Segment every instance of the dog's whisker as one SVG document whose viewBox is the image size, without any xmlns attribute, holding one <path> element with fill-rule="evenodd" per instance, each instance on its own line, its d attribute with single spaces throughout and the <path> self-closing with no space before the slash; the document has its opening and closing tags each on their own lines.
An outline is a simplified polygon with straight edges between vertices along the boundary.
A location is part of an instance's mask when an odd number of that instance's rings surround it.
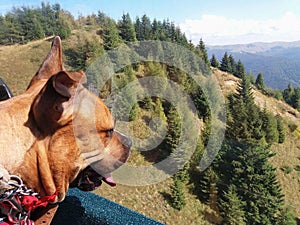
<svg viewBox="0 0 300 225">
<path fill-rule="evenodd" d="M 103 156 L 97 156 L 99 157 L 88 158 L 90 159 L 85 159 L 85 162 L 89 165 L 90 165 L 97 162 L 101 161 L 103 158 Z"/>
<path fill-rule="evenodd" d="M 97 150 L 90 152 L 86 153 L 82 153 L 82 155 L 86 163 L 89 165 L 96 162 L 100 161 L 104 158 L 104 154 L 100 154 L 100 151 L 98 150 Z"/>
<path fill-rule="evenodd" d="M 100 150 L 97 149 L 89 152 L 85 152 L 81 154 L 84 159 L 88 159 L 96 156 L 100 154 Z"/>
</svg>

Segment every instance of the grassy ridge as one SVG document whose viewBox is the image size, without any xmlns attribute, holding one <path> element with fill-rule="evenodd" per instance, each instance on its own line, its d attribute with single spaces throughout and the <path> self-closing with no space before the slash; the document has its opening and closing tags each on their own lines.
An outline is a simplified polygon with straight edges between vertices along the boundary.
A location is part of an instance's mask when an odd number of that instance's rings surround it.
<svg viewBox="0 0 300 225">
<path fill-rule="evenodd" d="M 18 95 L 24 92 L 31 79 L 38 69 L 50 49 L 51 43 L 51 39 L 45 39 L 31 42 L 25 45 L 0 46 L 0 75 L 5 81 L 8 85 L 12 91 L 14 95 Z"/>
</svg>

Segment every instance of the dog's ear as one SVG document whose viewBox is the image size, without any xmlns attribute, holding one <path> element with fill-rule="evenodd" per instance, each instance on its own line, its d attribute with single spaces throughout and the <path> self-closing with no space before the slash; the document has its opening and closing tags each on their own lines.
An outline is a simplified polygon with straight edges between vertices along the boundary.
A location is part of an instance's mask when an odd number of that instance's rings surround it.
<svg viewBox="0 0 300 225">
<path fill-rule="evenodd" d="M 59 127 L 63 126 L 72 120 L 73 114 L 73 98 L 75 94 L 77 89 L 81 83 L 84 83 L 86 79 L 85 75 L 82 71 L 76 72 L 70 72 L 62 71 L 50 78 L 44 87 L 40 92 L 35 99 L 31 109 L 36 125 L 42 133 L 47 134 L 53 134 Z"/>
<path fill-rule="evenodd" d="M 84 73 L 82 72 L 84 71 L 72 72 L 68 72 L 62 71 L 53 77 L 53 86 L 57 93 L 58 93 L 64 97 L 68 98 L 72 98 L 71 97 L 74 93 L 78 83 L 84 83 L 86 82 L 86 78 Z"/>
<path fill-rule="evenodd" d="M 33 85 L 39 80 L 45 79 L 47 80 L 52 76 L 60 71 L 64 71 L 64 68 L 62 60 L 62 47 L 61 40 L 59 36 L 56 36 L 53 41 L 52 44 L 50 52 L 48 54 L 44 60 L 38 71 L 32 79 L 27 89 L 28 89 Z"/>
</svg>

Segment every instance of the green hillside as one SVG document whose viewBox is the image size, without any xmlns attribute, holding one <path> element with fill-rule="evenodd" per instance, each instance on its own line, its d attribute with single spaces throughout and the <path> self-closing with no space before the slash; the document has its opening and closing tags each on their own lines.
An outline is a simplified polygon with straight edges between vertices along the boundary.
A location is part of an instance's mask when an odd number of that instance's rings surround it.
<svg viewBox="0 0 300 225">
<path fill-rule="evenodd" d="M 179 211 L 172 208 L 165 197 L 170 195 L 172 183 L 172 178 L 161 183 L 143 187 L 132 187 L 123 185 L 119 185 L 113 189 L 104 185 L 95 192 L 101 195 L 121 204 L 167 224 L 190 224 L 190 221 L 194 221 L 194 224 L 210 224 L 210 222 L 215 222 L 220 221 L 218 214 L 214 209 L 207 205 L 200 202 L 195 195 L 191 194 L 189 190 L 193 188 L 193 184 L 187 185 L 185 189 L 186 198 L 188 203 L 183 210 Z M 276 114 L 280 114 L 284 119 L 286 128 L 288 132 L 286 140 L 283 144 L 274 144 L 271 150 L 277 153 L 271 160 L 273 164 L 277 169 L 278 178 L 282 185 L 286 200 L 286 204 L 291 206 L 300 217 L 300 196 L 299 192 L 300 188 L 300 175 L 297 169 L 300 164 L 299 153 L 300 144 L 299 119 L 299 112 L 282 102 L 264 95 L 258 91 L 254 91 L 257 103 L 261 106 L 265 104 L 270 111 Z M 51 43 L 48 39 L 28 43 L 24 45 L 4 46 L 0 47 L 1 56 L 0 54 L 1 75 L 11 88 L 15 95 L 22 93 L 26 88 L 29 81 L 38 68 L 50 47 Z M 239 78 L 215 69 L 214 74 L 218 79 L 225 95 L 232 92 L 236 87 Z M 131 155 L 128 163 L 134 165 L 139 165 L 147 163 L 144 157 L 138 151 L 133 151 Z M 134 122 L 141 129 L 147 126 L 143 120 Z M 71 39 L 63 41 L 63 45 L 69 45 L 76 36 L 75 35 L 69 38 Z M 291 168 L 290 172 L 286 172 L 285 168 Z M 136 132 L 141 133 L 138 129 Z M 64 56 L 65 60 L 68 57 Z"/>
<path fill-rule="evenodd" d="M 97 85 L 89 87 L 98 90 L 99 97 L 107 99 L 112 91 L 124 90 L 127 86 L 126 98 L 122 99 L 119 107 L 122 111 L 113 111 L 121 121 L 123 111 L 129 107 L 130 135 L 143 140 L 156 135 L 165 134 L 164 139 L 149 151 L 143 151 L 133 148 L 127 165 L 136 166 L 152 165 L 172 156 L 178 147 L 185 122 L 191 128 L 188 136 L 180 147 L 184 150 L 167 169 L 156 166 L 163 176 L 168 170 L 181 163 L 186 156 L 189 142 L 195 141 L 195 151 L 183 168 L 174 168 L 179 171 L 171 177 L 155 184 L 138 186 L 118 185 L 115 189 L 104 185 L 95 192 L 127 207 L 167 224 L 296 224 L 295 217 L 300 218 L 300 113 L 285 103 L 265 95 L 250 84 L 248 76 L 242 71 L 240 79 L 232 75 L 213 68 L 209 69 L 209 64 L 204 42 L 200 40 L 196 46 L 187 40 L 184 34 L 172 22 L 152 20 L 145 15 L 132 21 L 127 13 L 118 21 L 114 21 L 100 11 L 98 14 L 77 19 L 63 17 L 73 30 L 63 41 L 63 55 L 66 67 L 71 70 L 83 69 L 87 71 L 88 79 L 101 83 L 102 77 L 92 75 L 101 73 L 103 76 L 111 72 L 104 67 L 93 66 L 96 59 L 109 51 L 116 66 L 124 62 L 125 66 L 118 69 L 112 78 L 107 80 L 101 89 L 97 89 Z M 42 39 L 0 47 L 0 75 L 7 83 L 15 95 L 22 93 L 49 50 L 51 42 L 51 37 Z M 209 99 L 217 109 L 221 102 L 215 95 L 205 96 L 204 92 L 214 90 L 212 83 L 207 90 L 202 90 L 200 85 L 211 84 L 199 75 L 216 77 L 226 99 L 227 115 L 227 127 L 224 141 L 211 166 L 200 173 L 198 165 L 209 139 L 209 134 L 214 132 L 212 121 L 213 109 L 209 107 Z M 148 78 L 172 81 L 174 89 L 170 89 L 165 82 L 155 82 L 148 86 L 141 81 Z M 186 105 L 186 102 L 195 105 L 197 111 L 187 110 L 182 117 L 177 106 Z M 135 47 L 135 54 L 129 54 L 129 48 L 123 44 L 139 43 Z M 184 90 L 191 100 L 176 98 L 179 94 L 179 90 Z M 158 89 L 163 97 L 146 95 L 151 91 Z M 140 43 L 149 40 L 157 40 L 148 48 Z M 163 51 L 166 46 L 163 41 L 178 47 Z M 120 100 L 116 97 L 107 101 L 108 104 Z M 119 46 L 123 47 L 119 53 L 112 50 Z M 198 130 L 192 130 L 193 124 L 199 124 Z M 56 8 L 57 13 L 62 16 L 65 12 Z M 138 100 L 133 91 L 140 96 L 147 96 Z M 169 59 L 175 60 L 176 64 L 167 63 Z M 152 118 L 159 119 L 159 123 L 153 123 Z M 175 102 L 168 102 L 168 96 Z M 166 131 L 160 125 L 165 123 Z M 164 63 L 156 59 L 165 59 Z M 131 64 L 136 59 L 142 59 Z M 225 116 L 220 113 L 219 117 Z"/>
</svg>

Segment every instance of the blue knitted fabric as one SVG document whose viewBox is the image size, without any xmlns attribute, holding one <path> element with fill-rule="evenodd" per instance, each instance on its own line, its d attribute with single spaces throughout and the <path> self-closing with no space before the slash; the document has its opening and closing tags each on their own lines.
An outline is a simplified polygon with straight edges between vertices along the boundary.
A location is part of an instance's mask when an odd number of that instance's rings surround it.
<svg viewBox="0 0 300 225">
<path fill-rule="evenodd" d="M 77 189 L 70 189 L 65 200 L 61 203 L 51 224 L 52 225 L 163 225 L 163 224 L 154 220 L 144 216 L 138 213 L 104 198 L 95 194 L 88 192 L 83 192 Z"/>
</svg>

